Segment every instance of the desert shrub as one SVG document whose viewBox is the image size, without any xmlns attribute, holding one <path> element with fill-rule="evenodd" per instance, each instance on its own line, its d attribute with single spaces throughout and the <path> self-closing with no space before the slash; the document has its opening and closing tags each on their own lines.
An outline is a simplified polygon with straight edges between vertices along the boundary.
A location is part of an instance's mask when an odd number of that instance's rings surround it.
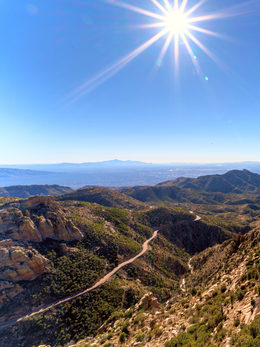
<svg viewBox="0 0 260 347">
<path fill-rule="evenodd" d="M 219 332 L 223 327 L 223 322 L 220 322 L 217 327 L 217 331 Z"/>
<path fill-rule="evenodd" d="M 107 339 L 111 339 L 113 336 L 113 332 L 109 332 L 107 336 Z"/>
<path fill-rule="evenodd" d="M 128 328 L 130 324 L 129 320 L 125 321 L 122 325 L 121 329 L 123 333 L 124 333 L 128 336 L 129 335 L 129 331 Z"/>
<path fill-rule="evenodd" d="M 161 336 L 163 332 L 163 330 L 161 326 L 159 325 L 155 325 L 154 330 L 154 335 L 157 337 Z"/>
<path fill-rule="evenodd" d="M 197 293 L 197 289 L 193 287 L 191 291 L 192 296 L 195 296 Z"/>
<path fill-rule="evenodd" d="M 225 283 L 224 282 L 221 286 L 221 290 L 220 288 L 222 294 L 223 293 L 225 292 L 227 288 Z"/>
<path fill-rule="evenodd" d="M 116 311 L 112 313 L 112 314 L 107 321 L 107 323 L 114 322 L 117 320 L 122 319 L 120 318 L 124 318 L 124 313 L 121 311 Z"/>
<path fill-rule="evenodd" d="M 121 343 L 125 342 L 127 338 L 127 334 L 124 332 L 122 332 L 119 337 L 119 339 Z"/>
<path fill-rule="evenodd" d="M 240 323 L 240 319 L 237 317 L 234 322 L 234 326 L 237 327 Z"/>
<path fill-rule="evenodd" d="M 145 334 L 137 334 L 135 338 L 136 340 L 136 342 L 142 342 L 144 340 L 145 336 Z"/>
<path fill-rule="evenodd" d="M 217 289 L 212 292 L 212 296 L 213 298 L 217 296 L 218 294 L 218 290 Z"/>
<path fill-rule="evenodd" d="M 178 339 L 179 338 L 175 337 L 165 343 L 165 347 L 177 347 L 178 345 Z"/>
<path fill-rule="evenodd" d="M 217 333 L 216 338 L 216 340 L 219 342 L 223 341 L 223 340 L 225 337 L 227 332 L 225 328 L 224 330 L 223 328 Z"/>
<path fill-rule="evenodd" d="M 237 299 L 237 300 L 241 301 L 243 299 L 246 292 L 246 289 L 242 290 L 243 289 L 238 289 L 235 294 Z"/>
<path fill-rule="evenodd" d="M 143 323 L 145 321 L 145 317 L 146 317 L 144 313 L 140 313 L 135 317 L 134 321 L 134 325 L 135 324 Z"/>
<path fill-rule="evenodd" d="M 131 307 L 126 313 L 126 317 L 131 318 L 133 314 L 133 310 Z"/>
<path fill-rule="evenodd" d="M 250 257 L 246 263 L 246 267 L 249 268 L 253 266 L 254 262 L 255 261 L 251 258 Z"/>
<path fill-rule="evenodd" d="M 259 277 L 259 276 L 258 272 L 256 268 L 251 268 L 253 269 L 249 269 L 247 273 L 247 276 L 248 280 L 255 279 L 257 280 Z"/>
<path fill-rule="evenodd" d="M 247 274 L 243 274 L 241 277 L 241 281 L 242 283 L 246 281 L 247 279 Z"/>
</svg>

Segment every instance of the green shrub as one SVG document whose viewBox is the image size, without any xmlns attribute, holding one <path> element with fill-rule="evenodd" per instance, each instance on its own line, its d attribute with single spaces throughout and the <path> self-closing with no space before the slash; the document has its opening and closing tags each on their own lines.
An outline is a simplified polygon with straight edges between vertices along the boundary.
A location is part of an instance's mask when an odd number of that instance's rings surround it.
<svg viewBox="0 0 260 347">
<path fill-rule="evenodd" d="M 220 288 L 222 294 L 223 293 L 225 292 L 227 288 L 225 283 L 224 282 L 221 286 L 221 290 Z"/>
<path fill-rule="evenodd" d="M 218 290 L 217 289 L 212 292 L 212 296 L 213 298 L 217 296 L 218 294 Z"/>
<path fill-rule="evenodd" d="M 175 337 L 165 343 L 165 347 L 176 347 L 178 346 L 178 342 L 179 342 L 177 337 Z"/>
<path fill-rule="evenodd" d="M 126 317 L 131 318 L 133 314 L 133 310 L 131 307 L 126 313 Z"/>
<path fill-rule="evenodd" d="M 127 334 L 124 332 L 122 332 L 119 337 L 119 339 L 121 343 L 125 342 L 127 338 Z"/>
<path fill-rule="evenodd" d="M 145 321 L 145 317 L 146 317 L 144 313 L 140 313 L 135 317 L 134 321 L 134 325 L 135 324 L 143 323 Z"/>
<path fill-rule="evenodd" d="M 237 317 L 234 322 L 234 326 L 237 327 L 240 323 L 240 319 Z"/>
<path fill-rule="evenodd" d="M 107 339 L 111 339 L 113 336 L 113 332 L 109 332 L 107 336 Z"/>
<path fill-rule="evenodd" d="M 246 292 L 246 289 L 242 290 L 243 289 L 238 289 L 236 292 L 236 298 L 240 301 L 243 299 Z"/>
<path fill-rule="evenodd" d="M 193 287 L 191 291 L 192 296 L 195 296 L 197 293 L 197 289 Z"/>
<path fill-rule="evenodd" d="M 135 338 L 136 340 L 136 342 L 142 342 L 144 340 L 145 336 L 145 334 L 137 334 Z"/>
</svg>

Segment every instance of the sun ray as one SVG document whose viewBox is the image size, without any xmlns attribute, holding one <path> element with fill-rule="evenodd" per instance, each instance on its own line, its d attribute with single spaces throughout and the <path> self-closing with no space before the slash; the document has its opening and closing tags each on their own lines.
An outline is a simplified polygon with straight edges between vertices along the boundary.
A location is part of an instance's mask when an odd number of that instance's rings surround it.
<svg viewBox="0 0 260 347">
<path fill-rule="evenodd" d="M 227 68 L 226 67 L 226 65 L 215 55 L 206 47 L 193 35 L 188 31 L 185 31 L 185 34 L 190 37 L 190 39 L 200 47 L 213 61 L 223 69 Z"/>
<path fill-rule="evenodd" d="M 189 16 L 190 15 L 202 5 L 208 0 L 202 0 L 200 1 L 187 11 L 183 14 L 185 14 L 185 16 Z"/>
<path fill-rule="evenodd" d="M 164 22 L 161 22 L 157 23 L 146 24 L 134 25 L 130 27 L 132 28 L 152 28 L 161 27 L 165 27 L 165 23 Z"/>
<path fill-rule="evenodd" d="M 187 4 L 188 0 L 183 0 L 179 10 L 182 14 L 183 13 Z"/>
<path fill-rule="evenodd" d="M 168 11 L 156 0 L 150 0 L 163 12 L 164 12 L 165 15 L 168 15 Z"/>
<path fill-rule="evenodd" d="M 177 13 L 179 11 L 179 7 L 178 0 L 174 0 L 174 11 Z"/>
<path fill-rule="evenodd" d="M 202 16 L 192 17 L 193 18 L 188 18 L 188 21 L 189 23 L 198 22 L 212 20 L 216 20 L 225 18 L 234 17 L 251 13 L 255 12 L 260 11 L 260 9 L 254 9 L 250 10 L 241 12 L 228 12 L 230 11 L 223 12 L 219 12 L 214 14 L 210 14 Z"/>
<path fill-rule="evenodd" d="M 174 54 L 175 70 L 175 74 L 177 80 L 178 70 L 179 53 L 179 33 L 176 33 L 174 36 Z"/>
<path fill-rule="evenodd" d="M 166 28 L 155 35 L 150 39 L 136 49 L 120 60 L 119 61 L 108 68 L 91 79 L 84 83 L 73 91 L 69 96 L 76 95 L 74 94 L 80 93 L 80 95 L 73 99 L 71 102 L 73 102 L 81 96 L 91 90 L 98 85 L 106 80 L 111 77 L 120 70 L 137 56 L 158 40 L 162 37 L 168 32 Z"/>
<path fill-rule="evenodd" d="M 172 40 L 173 35 L 174 34 L 169 32 L 168 36 L 162 49 L 158 57 L 158 60 L 156 61 L 162 61 L 165 55 Z"/>
<path fill-rule="evenodd" d="M 229 38 L 226 36 L 212 31 L 202 28 L 201 28 L 197 26 L 191 25 L 186 26 L 190 29 L 200 32 L 213 36 L 221 38 Z"/>
<path fill-rule="evenodd" d="M 112 3 L 113 5 L 127 9 L 138 13 L 144 14 L 144 15 L 159 19 L 164 20 L 165 18 L 164 16 L 145 10 L 144 10 L 135 6 L 123 3 L 123 2 L 116 1 Z"/>
<path fill-rule="evenodd" d="M 182 32 L 181 37 L 189 54 L 191 58 L 192 62 L 195 67 L 195 68 L 199 73 L 199 75 L 203 75 L 200 73 L 202 72 L 202 68 L 201 68 L 199 63 L 198 62 L 198 61 L 195 56 L 185 35 Z"/>
<path fill-rule="evenodd" d="M 168 0 L 163 0 L 165 4 L 165 5 L 169 12 L 172 12 L 172 8 Z"/>
</svg>

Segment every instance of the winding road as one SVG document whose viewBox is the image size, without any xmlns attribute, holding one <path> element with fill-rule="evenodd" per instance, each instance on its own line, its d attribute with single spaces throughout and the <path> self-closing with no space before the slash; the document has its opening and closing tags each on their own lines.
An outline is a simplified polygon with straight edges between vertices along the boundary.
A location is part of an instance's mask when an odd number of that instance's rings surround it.
<svg viewBox="0 0 260 347">
<path fill-rule="evenodd" d="M 148 244 L 155 238 L 160 230 L 164 228 L 165 227 L 162 227 L 154 232 L 151 238 L 150 238 L 143 243 L 142 247 L 142 251 L 134 257 L 120 264 L 114 269 L 109 273 L 106 275 L 95 284 L 91 287 L 76 294 L 74 294 L 68 297 L 55 302 L 54 303 L 43 306 L 35 310 L 31 313 L 18 318 L 13 319 L 6 322 L 0 323 L 0 328 L 3 328 L 21 321 L 34 315 L 43 313 L 44 312 L 51 308 L 67 302 L 78 297 L 87 293 L 95 289 L 106 282 L 118 271 L 123 267 L 131 263 L 141 256 L 146 252 L 148 248 Z M 198 216 L 197 215 L 194 221 L 193 219 L 193 222 L 200 220 L 202 218 Z M 186 221 L 188 222 L 192 222 L 192 221 Z M 180 223 L 175 223 L 178 224 Z"/>
</svg>

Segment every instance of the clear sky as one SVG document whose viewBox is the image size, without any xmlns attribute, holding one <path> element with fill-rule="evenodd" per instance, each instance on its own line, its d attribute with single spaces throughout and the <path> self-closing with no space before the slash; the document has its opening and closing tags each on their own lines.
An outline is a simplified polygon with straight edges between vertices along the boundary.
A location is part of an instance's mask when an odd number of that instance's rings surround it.
<svg viewBox="0 0 260 347">
<path fill-rule="evenodd" d="M 21 0 L 0 0 L 0 107 L 1 127 L 0 146 L 1 150 L 0 164 L 75 162 L 99 161 L 114 159 L 154 162 L 230 162 L 250 160 L 260 161 L 260 44 L 260 1 L 208 0 L 190 14 L 188 18 L 204 17 L 204 21 L 196 20 L 188 24 L 198 26 L 202 31 L 178 27 L 172 28 L 172 17 L 166 17 L 167 0 L 125 0 L 122 4 L 114 1 L 84 0 L 33 0 L 28 2 Z M 137 49 L 166 28 L 167 33 L 138 55 Z M 161 53 L 169 34 L 173 35 L 163 59 Z M 189 0 L 184 12 L 192 8 L 199 1 Z M 168 18 L 163 26 L 151 26 L 164 21 L 158 15 Z M 213 35 L 204 30 L 216 32 L 226 38 Z M 148 11 L 144 13 L 126 4 Z M 192 38 L 202 43 L 199 47 Z M 187 29 L 191 36 L 182 33 Z"/>
</svg>

